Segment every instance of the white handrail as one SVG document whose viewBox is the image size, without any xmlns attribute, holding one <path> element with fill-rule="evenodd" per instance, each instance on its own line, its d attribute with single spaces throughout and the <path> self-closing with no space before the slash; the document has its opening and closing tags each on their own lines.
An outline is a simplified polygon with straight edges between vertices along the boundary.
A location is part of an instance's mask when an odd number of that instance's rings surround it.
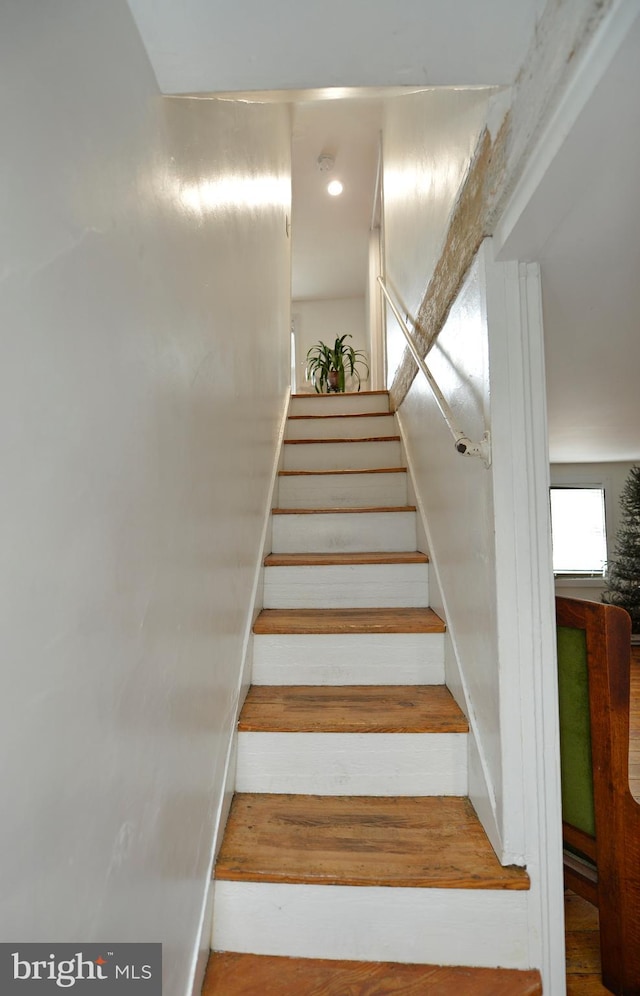
<svg viewBox="0 0 640 996">
<path fill-rule="evenodd" d="M 413 357 L 428 383 L 443 417 L 454 439 L 456 452 L 466 456 L 473 456 L 481 458 L 487 468 L 491 465 L 491 449 L 489 432 L 485 432 L 482 440 L 478 443 L 473 443 L 459 427 L 456 422 L 452 410 L 434 378 L 420 355 L 405 321 L 390 294 L 381 276 L 378 276 L 377 280 L 406 340 Z"/>
</svg>

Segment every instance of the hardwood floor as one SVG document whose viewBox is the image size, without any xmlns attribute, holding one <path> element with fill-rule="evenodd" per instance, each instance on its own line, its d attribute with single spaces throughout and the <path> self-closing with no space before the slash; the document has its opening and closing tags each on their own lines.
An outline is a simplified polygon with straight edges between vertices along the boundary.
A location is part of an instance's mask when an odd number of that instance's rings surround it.
<svg viewBox="0 0 640 996">
<path fill-rule="evenodd" d="M 567 984 L 567 996 L 610 996 L 609 991 L 602 984 L 600 976 L 600 959 L 598 917 L 598 909 L 569 890 L 565 890 L 565 925 Z"/>
</svg>

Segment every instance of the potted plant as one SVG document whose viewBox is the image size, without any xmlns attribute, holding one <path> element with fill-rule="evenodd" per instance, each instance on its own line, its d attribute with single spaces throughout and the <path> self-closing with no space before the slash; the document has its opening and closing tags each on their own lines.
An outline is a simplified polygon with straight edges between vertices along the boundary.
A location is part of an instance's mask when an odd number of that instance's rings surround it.
<svg viewBox="0 0 640 996">
<path fill-rule="evenodd" d="M 345 392 L 345 382 L 347 373 L 357 381 L 357 390 L 360 391 L 361 376 L 357 366 L 362 366 L 364 377 L 368 376 L 369 370 L 364 351 L 356 350 L 344 341 L 348 338 L 353 338 L 349 333 L 336 338 L 333 348 L 321 341 L 309 349 L 306 358 L 306 374 L 313 384 L 317 393 Z"/>
</svg>

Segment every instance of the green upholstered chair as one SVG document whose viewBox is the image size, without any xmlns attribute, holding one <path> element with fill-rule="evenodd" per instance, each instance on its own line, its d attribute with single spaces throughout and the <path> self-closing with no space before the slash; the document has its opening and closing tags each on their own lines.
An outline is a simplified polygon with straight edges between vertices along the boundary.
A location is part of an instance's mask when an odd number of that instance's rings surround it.
<svg viewBox="0 0 640 996">
<path fill-rule="evenodd" d="M 559 689 L 565 885 L 599 907 L 603 985 L 620 996 L 640 996 L 640 807 L 630 793 L 628 772 L 630 689 L 630 618 L 623 609 L 599 603 L 558 597 L 556 603 Z"/>
</svg>

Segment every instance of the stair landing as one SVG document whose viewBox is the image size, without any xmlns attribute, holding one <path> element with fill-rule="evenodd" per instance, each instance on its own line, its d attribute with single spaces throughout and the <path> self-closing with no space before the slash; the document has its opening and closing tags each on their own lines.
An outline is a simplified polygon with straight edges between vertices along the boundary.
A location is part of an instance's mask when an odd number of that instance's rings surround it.
<svg viewBox="0 0 640 996">
<path fill-rule="evenodd" d="M 338 961 L 227 953 L 214 953 L 209 960 L 202 996 L 391 996 L 396 993 L 400 996 L 473 996 L 541 996 L 543 990 L 538 971 L 527 971 L 371 962 Z"/>
</svg>

